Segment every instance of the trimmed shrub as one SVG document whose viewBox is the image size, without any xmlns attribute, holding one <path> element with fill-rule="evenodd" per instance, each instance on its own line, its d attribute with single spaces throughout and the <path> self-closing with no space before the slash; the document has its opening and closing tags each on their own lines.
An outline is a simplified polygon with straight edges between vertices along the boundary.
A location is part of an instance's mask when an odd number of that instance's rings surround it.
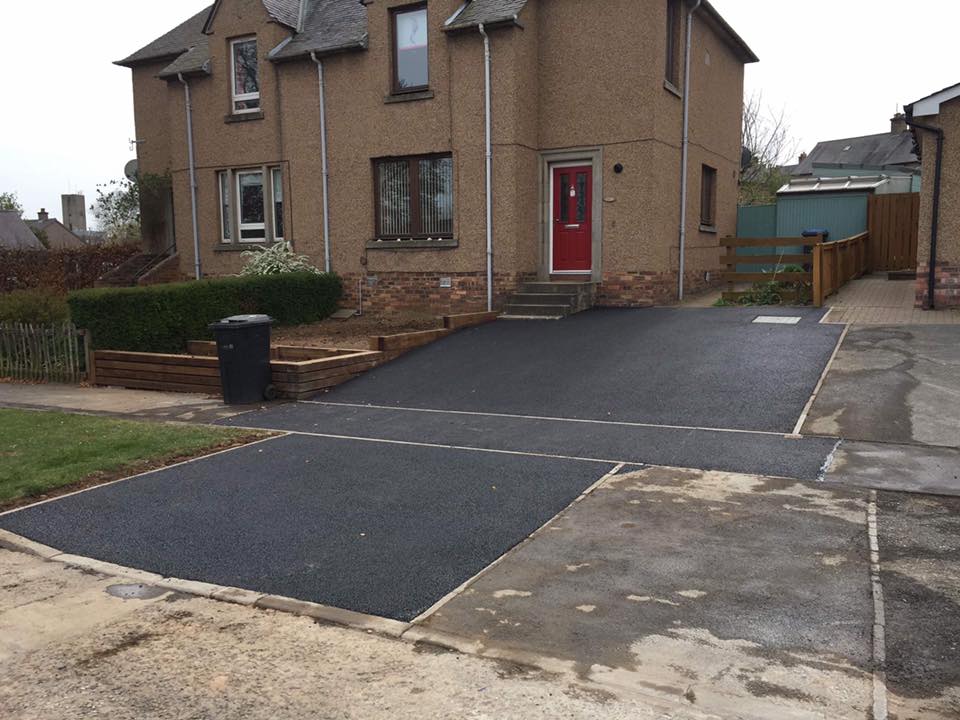
<svg viewBox="0 0 960 720">
<path fill-rule="evenodd" d="M 98 288 L 71 293 L 68 300 L 74 325 L 92 332 L 94 347 L 100 349 L 176 353 L 184 351 L 187 341 L 211 338 L 207 324 L 232 315 L 258 313 L 269 315 L 279 324 L 297 324 L 321 320 L 336 310 L 342 291 L 341 279 L 333 274 L 290 273 L 286 274 L 235 277 L 131 288 Z"/>
<path fill-rule="evenodd" d="M 65 294 L 60 294 L 44 290 L 33 289 L 17 291 L 5 294 L 0 294 L 0 322 L 15 322 L 47 325 L 52 323 L 66 321 L 69 317 L 69 310 Z"/>
<path fill-rule="evenodd" d="M 0 293 L 33 288 L 41 288 L 62 292 L 92 287 L 98 278 L 117 267 L 141 250 L 137 244 L 109 244 L 49 250 L 21 249 L 0 249 Z"/>
</svg>

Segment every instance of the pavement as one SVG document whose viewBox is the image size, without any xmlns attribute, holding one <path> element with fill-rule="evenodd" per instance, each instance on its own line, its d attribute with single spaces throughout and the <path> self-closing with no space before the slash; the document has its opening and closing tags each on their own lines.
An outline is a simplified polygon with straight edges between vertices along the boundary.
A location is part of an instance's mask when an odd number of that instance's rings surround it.
<svg viewBox="0 0 960 720">
<path fill-rule="evenodd" d="M 196 394 L 158 392 L 107 387 L 92 387 L 53 383 L 37 384 L 23 384 L 0 382 L 0 407 L 5 407 L 99 414 L 150 420 L 189 422 L 210 422 L 236 414 L 250 408 L 225 406 L 219 398 Z"/>
<path fill-rule="evenodd" d="M 628 698 L 530 667 L 504 661 L 492 661 L 318 623 L 311 619 L 167 592 L 148 600 L 126 600 L 111 596 L 106 589 L 123 580 L 0 549 L 0 716 L 8 720 L 74 720 L 78 718 L 110 718 L 114 720 L 301 720 L 305 718 L 335 718 L 345 720 L 394 720 L 398 718 L 452 718 L 524 720 L 575 718 L 586 720 L 703 720 L 705 714 L 667 706 L 637 693 Z"/>
</svg>

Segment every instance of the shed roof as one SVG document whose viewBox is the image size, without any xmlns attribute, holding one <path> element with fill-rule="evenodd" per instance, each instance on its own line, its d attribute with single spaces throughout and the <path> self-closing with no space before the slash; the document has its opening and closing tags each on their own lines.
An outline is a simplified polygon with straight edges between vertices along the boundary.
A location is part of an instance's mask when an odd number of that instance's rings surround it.
<svg viewBox="0 0 960 720">
<path fill-rule="evenodd" d="M 43 249 L 43 246 L 26 224 L 17 211 L 0 211 L 0 247 L 7 249 Z"/>
<path fill-rule="evenodd" d="M 874 191 L 890 182 L 890 176 L 881 174 L 868 176 L 822 177 L 801 177 L 792 179 L 778 190 L 777 195 L 804 193 L 837 192 L 848 192 L 852 191 L 867 192 Z"/>
<path fill-rule="evenodd" d="M 816 174 L 815 166 L 883 168 L 900 165 L 912 165 L 920 162 L 915 152 L 912 133 L 908 130 L 897 133 L 886 133 L 824 141 L 819 142 L 804 160 L 800 162 L 792 172 L 793 175 L 809 175 Z"/>
</svg>

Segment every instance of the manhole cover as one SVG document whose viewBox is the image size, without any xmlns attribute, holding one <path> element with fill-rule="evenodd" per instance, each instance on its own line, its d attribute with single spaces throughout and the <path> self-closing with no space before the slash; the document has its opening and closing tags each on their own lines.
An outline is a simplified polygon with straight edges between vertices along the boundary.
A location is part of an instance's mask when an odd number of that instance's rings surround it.
<svg viewBox="0 0 960 720">
<path fill-rule="evenodd" d="M 151 599 L 156 598 L 168 592 L 161 588 L 155 586 L 140 584 L 114 584 L 106 588 L 106 592 L 112 596 L 123 599 Z"/>
<path fill-rule="evenodd" d="M 753 323 L 762 324 L 774 324 L 795 325 L 801 321 L 801 316 L 765 316 L 761 315 L 754 319 Z"/>
</svg>

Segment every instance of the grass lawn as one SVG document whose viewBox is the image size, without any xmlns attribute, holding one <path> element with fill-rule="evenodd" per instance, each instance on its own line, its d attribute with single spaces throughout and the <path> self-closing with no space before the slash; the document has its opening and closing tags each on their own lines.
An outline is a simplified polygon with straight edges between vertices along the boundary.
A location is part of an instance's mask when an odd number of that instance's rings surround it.
<svg viewBox="0 0 960 720">
<path fill-rule="evenodd" d="M 25 503 L 28 498 L 36 499 L 115 479 L 260 438 L 267 434 L 226 428 L 142 422 L 76 414 L 0 409 L 0 510 Z"/>
</svg>

